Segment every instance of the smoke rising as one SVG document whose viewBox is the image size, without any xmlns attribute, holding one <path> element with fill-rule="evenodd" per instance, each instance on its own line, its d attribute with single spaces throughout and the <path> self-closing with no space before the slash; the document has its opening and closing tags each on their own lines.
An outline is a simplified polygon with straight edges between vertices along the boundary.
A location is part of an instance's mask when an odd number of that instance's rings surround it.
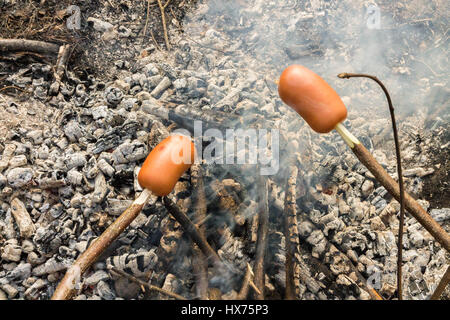
<svg viewBox="0 0 450 320">
<path fill-rule="evenodd" d="M 403 117 L 420 112 L 429 114 L 436 106 L 432 103 L 448 104 L 448 93 L 445 89 L 448 85 L 448 4 L 444 1 L 414 1 L 406 3 L 401 1 L 324 1 L 320 0 L 304 1 L 230 1 L 211 0 L 198 2 L 198 8 L 186 16 L 183 27 L 192 58 L 188 68 L 207 79 L 211 105 L 199 106 L 204 110 L 227 112 L 241 116 L 245 122 L 232 121 L 226 122 L 227 127 L 246 129 L 250 126 L 280 128 L 280 172 L 271 178 L 273 182 L 271 192 L 282 199 L 285 191 L 278 191 L 273 185 L 285 186 L 289 164 L 296 162 L 302 170 L 300 193 L 307 196 L 317 183 L 327 184 L 321 171 L 332 172 L 337 165 L 328 164 L 330 168 L 314 166 L 312 159 L 326 161 L 326 153 L 341 156 L 341 142 L 332 134 L 320 136 L 310 130 L 296 113 L 281 103 L 277 91 L 276 81 L 284 68 L 292 64 L 304 65 L 323 77 L 341 96 L 349 111 L 349 119 L 345 124 L 356 131 L 361 122 L 351 122 L 360 117 L 368 123 L 377 120 L 390 128 L 388 108 L 383 94 L 376 84 L 362 79 L 344 80 L 338 79 L 337 74 L 344 72 L 365 73 L 375 75 L 384 82 L 391 94 L 397 113 L 397 121 L 401 124 Z M 251 179 L 257 171 L 241 166 L 221 166 L 213 170 L 219 180 L 229 176 Z M 272 221 L 279 219 L 276 215 L 283 213 L 278 200 L 271 198 L 270 202 Z M 258 194 L 255 183 L 245 183 L 250 199 Z M 370 150 L 377 146 L 364 134 L 358 137 Z"/>
</svg>

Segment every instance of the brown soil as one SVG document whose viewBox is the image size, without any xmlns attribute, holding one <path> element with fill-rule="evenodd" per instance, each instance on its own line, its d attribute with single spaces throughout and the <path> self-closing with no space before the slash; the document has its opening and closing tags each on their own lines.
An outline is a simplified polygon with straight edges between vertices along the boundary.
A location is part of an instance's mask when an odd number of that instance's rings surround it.
<svg viewBox="0 0 450 320">
<path fill-rule="evenodd" d="M 153 45 L 165 51 L 165 44 L 161 19 L 161 15 L 157 1 L 153 0 L 143 1 L 112 0 L 104 1 L 95 0 L 78 3 L 71 0 L 46 0 L 39 1 L 19 0 L 9 4 L 0 3 L 0 38 L 19 38 L 52 42 L 58 44 L 72 44 L 74 49 L 67 67 L 83 80 L 88 74 L 100 79 L 111 78 L 111 71 L 116 60 L 132 61 L 141 53 L 134 50 L 136 43 L 144 47 Z M 198 1 L 195 0 L 171 0 L 165 11 L 168 30 L 178 30 L 185 13 Z M 86 20 L 90 17 L 94 17 L 112 24 L 116 27 L 125 27 L 132 31 L 131 37 L 117 38 L 111 41 L 105 41 L 101 38 L 102 33 L 95 30 Z M 25 58 L 15 59 L 11 67 L 11 59 L 0 55 L 0 62 L 8 62 L 9 73 L 13 73 L 31 62 L 45 62 L 54 61 L 57 57 L 45 57 L 34 54 L 27 53 Z M 65 11 L 72 4 L 78 5 L 81 12 L 81 30 L 68 30 L 66 24 L 69 14 Z M 0 88 L 6 86 L 0 75 Z M 147 29 L 144 37 L 144 30 L 147 22 Z M 12 90 L 6 90 L 18 94 L 19 92 Z"/>
<path fill-rule="evenodd" d="M 450 127 L 447 123 L 445 130 L 440 130 L 437 132 L 433 132 L 434 139 L 437 143 L 433 144 L 436 146 L 430 151 L 431 165 L 437 170 L 431 175 L 424 178 L 423 197 L 429 201 L 432 208 L 446 208 L 450 207 L 450 178 L 449 174 L 450 170 L 450 147 L 442 148 L 440 147 L 450 142 Z"/>
</svg>

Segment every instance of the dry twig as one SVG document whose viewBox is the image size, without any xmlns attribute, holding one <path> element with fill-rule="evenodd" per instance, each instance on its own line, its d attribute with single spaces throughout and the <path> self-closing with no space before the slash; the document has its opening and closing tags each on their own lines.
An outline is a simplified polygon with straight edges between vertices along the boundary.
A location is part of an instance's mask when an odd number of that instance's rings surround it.
<svg viewBox="0 0 450 320">
<path fill-rule="evenodd" d="M 16 86 L 10 85 L 12 86 L 7 86 L 0 88 L 0 92 L 8 89 L 16 89 L 21 91 L 24 92 L 25 90 Z"/>
<path fill-rule="evenodd" d="M 218 268 L 222 268 L 223 264 L 219 256 L 209 244 L 206 239 L 204 235 L 201 234 L 199 230 L 186 214 L 181 211 L 175 203 L 167 197 L 164 197 L 163 200 L 165 206 L 168 211 L 178 222 L 185 231 L 197 245 L 206 257 L 214 266 Z"/>
<path fill-rule="evenodd" d="M 252 273 L 249 267 L 250 266 L 247 266 L 247 270 L 244 276 L 241 288 L 237 296 L 237 300 L 245 300 L 247 297 L 249 290 L 250 285 L 250 281 L 252 277 Z"/>
<path fill-rule="evenodd" d="M 259 300 L 264 300 L 264 295 L 265 279 L 264 260 L 267 246 L 268 224 L 269 217 L 268 200 L 268 190 L 267 177 L 260 175 L 258 182 L 259 201 L 258 216 L 258 234 L 256 246 L 256 250 L 254 266 L 254 274 L 255 272 L 254 282 L 257 287 L 261 292 L 254 297 Z"/>
<path fill-rule="evenodd" d="M 66 69 L 66 66 L 68 62 L 70 56 L 71 50 L 71 46 L 69 45 L 61 45 L 59 49 L 57 61 L 56 65 L 55 80 L 58 82 L 60 82 Z"/>
<path fill-rule="evenodd" d="M 368 78 L 376 82 L 382 89 L 386 96 L 388 103 L 393 129 L 395 147 L 396 151 L 397 167 L 399 183 L 400 211 L 400 218 L 398 234 L 398 245 L 397 268 L 397 276 L 398 296 L 399 300 L 402 300 L 402 260 L 403 238 L 404 214 L 405 201 L 404 200 L 405 195 L 404 192 L 404 186 L 402 172 L 401 160 L 401 156 L 398 136 L 398 132 L 395 119 L 394 109 L 391 98 L 387 89 L 381 81 L 376 77 L 371 75 L 361 74 L 353 74 L 345 73 L 338 76 L 342 78 L 361 77 Z"/>
<path fill-rule="evenodd" d="M 187 300 L 186 298 L 182 296 L 177 294 L 163 289 L 145 282 L 141 280 L 126 272 L 120 270 L 112 266 L 111 270 L 117 274 L 122 276 L 128 279 L 129 280 L 149 289 L 149 290 L 154 291 L 179 300 Z"/>
<path fill-rule="evenodd" d="M 162 24 L 164 33 L 164 37 L 167 49 L 170 50 L 171 48 L 168 37 L 166 21 L 165 14 L 165 10 L 168 5 L 170 2 L 170 0 L 167 0 L 165 4 L 163 5 L 161 1 L 162 0 L 157 0 L 161 13 Z"/>
<path fill-rule="evenodd" d="M 21 39 L 0 39 L 0 52 L 15 51 L 26 51 L 49 54 L 57 54 L 60 48 L 60 46 L 56 44 L 47 42 L 33 40 Z"/>
<path fill-rule="evenodd" d="M 143 36 L 143 40 L 144 40 L 146 35 L 149 19 L 150 4 L 150 0 L 147 0 L 147 4 L 146 19 L 144 29 Z"/>
<path fill-rule="evenodd" d="M 150 34 L 155 45 L 158 50 L 158 51 L 162 51 L 161 47 L 159 46 L 156 40 L 156 38 L 155 38 L 153 33 L 151 29 L 150 32 Z"/>
</svg>

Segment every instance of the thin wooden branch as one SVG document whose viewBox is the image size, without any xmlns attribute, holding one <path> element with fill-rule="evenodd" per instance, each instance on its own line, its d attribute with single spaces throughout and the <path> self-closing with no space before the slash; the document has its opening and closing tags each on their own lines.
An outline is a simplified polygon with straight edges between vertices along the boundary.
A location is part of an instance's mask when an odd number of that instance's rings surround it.
<svg viewBox="0 0 450 320">
<path fill-rule="evenodd" d="M 144 40 L 146 35 L 149 19 L 150 4 L 150 0 L 147 0 L 147 4 L 146 19 L 144 28 L 143 37 L 143 42 Z"/>
<path fill-rule="evenodd" d="M 60 46 L 56 44 L 47 42 L 33 40 L 21 39 L 0 39 L 0 52 L 17 51 L 27 51 L 40 53 L 47 54 L 57 54 L 59 50 Z"/>
<path fill-rule="evenodd" d="M 267 177 L 260 175 L 258 178 L 259 206 L 258 211 L 259 218 L 258 219 L 258 234 L 256 246 L 256 250 L 254 266 L 254 274 L 255 272 L 254 282 L 260 291 L 261 292 L 254 297 L 258 300 L 264 300 L 265 274 L 264 266 L 264 262 L 266 251 L 267 246 L 268 226 L 269 215 L 268 202 L 268 190 Z"/>
<path fill-rule="evenodd" d="M 182 296 L 177 294 L 163 289 L 156 286 L 150 284 L 139 279 L 128 273 L 118 269 L 112 266 L 111 270 L 117 274 L 122 276 L 133 282 L 145 287 L 152 291 L 156 291 L 157 292 L 176 299 L 179 300 L 187 300 L 186 298 Z"/>
<path fill-rule="evenodd" d="M 81 276 L 97 259 L 109 246 L 131 223 L 135 219 L 149 199 L 152 193 L 147 189 L 144 189 L 137 199 L 126 210 L 91 244 L 87 250 L 82 253 L 74 263 L 67 271 L 64 277 L 57 287 L 51 299 L 54 300 L 68 300 L 74 295 L 77 286 L 81 280 Z"/>
<path fill-rule="evenodd" d="M 284 229 L 285 237 L 286 259 L 285 265 L 286 267 L 286 283 L 285 300 L 292 300 L 296 299 L 295 286 L 294 280 L 295 264 L 296 255 L 298 255 L 299 239 L 297 219 L 296 200 L 296 183 L 298 172 L 297 166 L 290 166 L 288 176 L 285 193 L 284 214 Z"/>
<path fill-rule="evenodd" d="M 450 281 L 450 266 L 449 266 L 443 276 L 437 287 L 431 297 L 430 300 L 439 300 L 440 297 L 449 283 Z"/>
<path fill-rule="evenodd" d="M 156 38 L 155 38 L 153 33 L 151 29 L 150 31 L 150 34 L 155 45 L 158 51 L 162 51 L 161 47 L 159 46 L 156 40 Z"/>
<path fill-rule="evenodd" d="M 222 268 L 223 264 L 219 256 L 209 244 L 206 239 L 205 236 L 201 234 L 199 230 L 189 218 L 188 216 L 181 211 L 175 203 L 167 197 L 163 197 L 163 202 L 165 206 L 168 211 L 178 222 L 185 231 L 197 245 L 206 257 L 214 266 L 218 268 Z"/>
<path fill-rule="evenodd" d="M 198 164 L 194 164 L 191 168 L 191 181 L 194 192 L 193 193 L 193 198 L 195 218 L 200 235 L 205 238 L 205 228 L 204 224 L 199 224 L 197 223 L 205 221 L 207 212 L 206 199 L 204 185 L 202 167 Z M 197 247 L 194 252 L 196 257 L 195 260 L 194 267 L 196 275 L 196 281 L 197 293 L 200 299 L 204 300 L 208 299 L 208 263 L 206 257 Z"/>
<path fill-rule="evenodd" d="M 165 11 L 166 8 L 170 2 L 170 0 L 167 0 L 165 4 L 163 5 L 161 1 L 162 0 L 157 0 L 160 9 L 162 22 L 163 29 L 164 33 L 164 37 L 167 49 L 170 50 L 171 48 L 170 41 L 169 43 L 167 28 L 166 24 Z"/>
<path fill-rule="evenodd" d="M 400 219 L 399 223 L 398 238 L 397 270 L 397 278 L 398 296 L 399 300 L 402 300 L 402 294 L 403 290 L 402 281 L 402 261 L 403 239 L 404 213 L 405 206 L 404 201 L 404 187 L 402 171 L 401 159 L 400 144 L 399 146 L 398 132 L 395 117 L 394 109 L 390 95 L 387 89 L 383 83 L 376 77 L 371 75 L 363 74 L 342 73 L 337 76 L 343 78 L 361 77 L 368 78 L 376 82 L 382 89 L 386 96 L 390 113 L 393 130 L 394 139 L 396 154 L 399 185 Z"/>
</svg>

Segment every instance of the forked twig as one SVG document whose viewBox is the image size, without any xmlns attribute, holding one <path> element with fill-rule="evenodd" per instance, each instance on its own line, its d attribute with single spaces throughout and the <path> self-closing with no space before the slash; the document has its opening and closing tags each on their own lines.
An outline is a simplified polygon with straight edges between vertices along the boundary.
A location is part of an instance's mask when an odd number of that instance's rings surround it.
<svg viewBox="0 0 450 320">
<path fill-rule="evenodd" d="M 402 260 L 403 238 L 404 213 L 405 201 L 404 186 L 402 173 L 401 158 L 399 142 L 398 136 L 398 132 L 395 119 L 394 109 L 391 98 L 387 89 L 383 83 L 376 77 L 371 75 L 363 74 L 342 73 L 337 76 L 340 78 L 344 78 L 361 77 L 368 78 L 376 82 L 382 89 L 385 94 L 387 99 L 392 122 L 395 146 L 396 151 L 397 167 L 399 183 L 400 193 L 400 217 L 398 235 L 398 245 L 397 268 L 397 278 L 398 296 L 399 300 L 402 300 Z"/>
<path fill-rule="evenodd" d="M 114 267 L 111 267 L 111 271 L 115 272 L 115 273 L 124 277 L 131 281 L 136 283 L 147 288 L 152 291 L 154 291 L 179 300 L 187 300 L 186 298 L 182 296 L 177 294 L 163 289 L 148 283 L 139 279 L 128 273 L 118 269 Z"/>
<path fill-rule="evenodd" d="M 165 14 L 165 10 L 168 5 L 170 2 L 170 0 L 167 0 L 165 4 L 163 5 L 161 1 L 162 0 L 157 0 L 161 13 L 162 24 L 164 33 L 164 37 L 167 49 L 170 50 L 171 48 L 168 37 L 166 22 Z"/>
</svg>

